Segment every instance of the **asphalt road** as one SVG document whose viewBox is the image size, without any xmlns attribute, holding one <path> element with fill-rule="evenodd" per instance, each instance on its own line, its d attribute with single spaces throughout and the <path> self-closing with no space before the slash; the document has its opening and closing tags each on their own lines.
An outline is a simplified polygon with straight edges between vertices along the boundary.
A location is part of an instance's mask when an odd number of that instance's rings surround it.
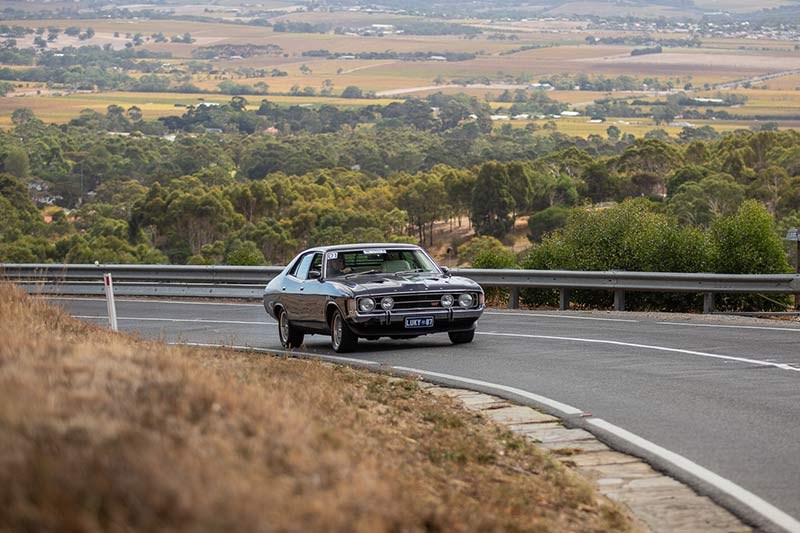
<svg viewBox="0 0 800 533">
<path fill-rule="evenodd" d="M 800 323 L 739 318 L 657 314 L 493 311 L 485 314 L 478 324 L 478 334 L 473 344 L 453 346 L 443 334 L 406 341 L 361 341 L 353 359 L 438 373 L 519 389 L 576 407 L 583 416 L 572 415 L 574 426 L 589 418 L 603 420 L 686 459 L 772 505 L 777 509 L 755 511 L 723 490 L 721 495 L 714 492 L 725 483 L 713 483 L 714 475 L 675 472 L 655 459 L 655 464 L 693 483 L 745 518 L 764 526 L 764 515 L 775 521 L 782 515 L 783 530 L 800 530 Z M 276 324 L 258 304 L 117 300 L 120 329 L 170 341 L 238 345 L 280 350 Z M 106 323 L 105 301 L 89 299 L 53 299 L 77 317 Z M 307 336 L 303 351 L 331 355 L 328 336 Z M 614 432 L 602 436 L 624 449 L 638 450 Z M 781 530 L 767 523 L 767 530 Z M 601 433 L 600 426 L 589 429 Z"/>
</svg>

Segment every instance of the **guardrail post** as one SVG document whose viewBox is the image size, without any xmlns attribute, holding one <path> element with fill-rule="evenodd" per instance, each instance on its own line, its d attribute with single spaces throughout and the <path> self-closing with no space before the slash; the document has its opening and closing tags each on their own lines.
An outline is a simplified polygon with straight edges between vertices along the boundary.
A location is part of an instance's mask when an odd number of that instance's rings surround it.
<svg viewBox="0 0 800 533">
<path fill-rule="evenodd" d="M 109 324 L 112 331 L 118 331 L 118 325 L 112 277 L 111 273 L 105 273 L 103 277 L 104 279 L 104 283 L 107 307 Z"/>
<path fill-rule="evenodd" d="M 569 302 L 570 294 L 570 289 L 562 286 L 559 290 L 559 309 L 563 311 L 564 310 L 569 310 L 570 306 L 570 300 Z"/>
<path fill-rule="evenodd" d="M 617 288 L 614 292 L 614 311 L 625 311 L 625 291 Z"/>
<path fill-rule="evenodd" d="M 705 292 L 703 300 L 703 313 L 706 314 L 713 313 L 715 310 L 715 294 L 711 292 Z"/>
<path fill-rule="evenodd" d="M 511 287 L 509 296 L 509 300 L 508 309 L 519 309 L 519 304 L 520 288 L 518 287 Z"/>
</svg>

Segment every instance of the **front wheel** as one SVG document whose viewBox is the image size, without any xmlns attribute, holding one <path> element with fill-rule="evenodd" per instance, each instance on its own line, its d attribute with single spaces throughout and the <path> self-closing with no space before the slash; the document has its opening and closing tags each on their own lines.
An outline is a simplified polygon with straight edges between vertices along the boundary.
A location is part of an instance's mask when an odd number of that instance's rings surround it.
<svg viewBox="0 0 800 533">
<path fill-rule="evenodd" d="M 474 328 L 473 330 L 463 331 L 456 331 L 448 333 L 450 339 L 453 344 L 469 343 L 473 341 L 475 333 Z"/>
<path fill-rule="evenodd" d="M 289 321 L 287 312 L 285 310 L 281 310 L 278 319 L 278 329 L 280 341 L 284 348 L 297 348 L 302 345 L 304 337 L 304 333 L 296 327 L 291 325 Z"/>
<path fill-rule="evenodd" d="M 352 352 L 356 347 L 359 338 L 351 331 L 345 322 L 341 313 L 337 308 L 334 312 L 331 322 L 331 331 L 332 347 L 336 353 Z"/>
</svg>

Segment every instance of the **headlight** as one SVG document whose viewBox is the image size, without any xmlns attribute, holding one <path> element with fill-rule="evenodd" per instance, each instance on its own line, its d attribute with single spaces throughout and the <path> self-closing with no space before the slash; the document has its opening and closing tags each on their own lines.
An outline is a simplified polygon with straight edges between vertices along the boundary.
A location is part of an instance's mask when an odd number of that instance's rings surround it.
<svg viewBox="0 0 800 533">
<path fill-rule="evenodd" d="M 381 299 L 381 306 L 383 310 L 388 311 L 392 309 L 394 305 L 394 298 L 388 296 Z"/>
<path fill-rule="evenodd" d="M 375 301 L 371 298 L 363 298 L 359 300 L 358 307 L 359 311 L 364 312 L 370 312 L 374 310 L 375 306 Z"/>
<path fill-rule="evenodd" d="M 442 307 L 448 308 L 452 306 L 454 302 L 454 298 L 451 294 L 446 294 L 441 297 L 440 303 L 441 302 Z"/>
<path fill-rule="evenodd" d="M 472 306 L 474 302 L 474 298 L 472 294 L 466 293 L 462 293 L 464 294 L 459 295 L 458 300 L 459 305 L 463 308 L 468 308 Z"/>
</svg>

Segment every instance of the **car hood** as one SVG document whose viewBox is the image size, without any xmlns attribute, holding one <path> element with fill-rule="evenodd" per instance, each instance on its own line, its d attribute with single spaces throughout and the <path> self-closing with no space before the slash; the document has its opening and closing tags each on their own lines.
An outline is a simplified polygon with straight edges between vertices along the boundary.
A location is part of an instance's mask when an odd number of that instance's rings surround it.
<svg viewBox="0 0 800 533">
<path fill-rule="evenodd" d="M 354 277 L 347 279 L 337 279 L 336 282 L 349 289 L 355 294 L 362 294 L 427 291 L 443 291 L 464 289 L 479 290 L 479 285 L 470 279 L 461 277 L 448 277 L 443 275 L 426 273 L 418 274 L 395 274 L 377 273 Z"/>
</svg>

